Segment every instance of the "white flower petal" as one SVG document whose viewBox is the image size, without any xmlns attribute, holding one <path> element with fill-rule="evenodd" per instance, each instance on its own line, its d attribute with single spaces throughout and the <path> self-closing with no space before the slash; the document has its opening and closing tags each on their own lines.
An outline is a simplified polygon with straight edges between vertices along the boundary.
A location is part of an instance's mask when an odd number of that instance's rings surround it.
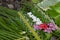
<svg viewBox="0 0 60 40">
<path fill-rule="evenodd" d="M 24 31 L 22 32 L 21 33 L 21 34 L 25 34 L 27 32 Z"/>
<path fill-rule="evenodd" d="M 34 21 L 32 22 L 36 22 L 36 18 L 32 20 Z"/>
<path fill-rule="evenodd" d="M 29 15 L 29 17 L 32 17 L 32 15 Z"/>
<path fill-rule="evenodd" d="M 32 12 L 30 12 L 26 14 L 31 15 L 32 15 Z"/>
<path fill-rule="evenodd" d="M 36 24 L 39 25 L 43 23 L 41 21 L 37 21 Z"/>
<path fill-rule="evenodd" d="M 38 17 L 37 20 L 37 21 L 41 21 Z"/>
<path fill-rule="evenodd" d="M 33 15 L 32 15 L 32 19 L 38 19 Z"/>
<path fill-rule="evenodd" d="M 27 33 L 25 32 L 24 30 L 23 34 Z"/>
</svg>

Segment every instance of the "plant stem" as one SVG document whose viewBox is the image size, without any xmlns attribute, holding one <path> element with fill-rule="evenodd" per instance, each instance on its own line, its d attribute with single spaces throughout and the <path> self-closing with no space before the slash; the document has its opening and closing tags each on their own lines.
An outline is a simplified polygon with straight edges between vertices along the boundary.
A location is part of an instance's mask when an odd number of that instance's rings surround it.
<svg viewBox="0 0 60 40">
<path fill-rule="evenodd" d="M 32 33 L 36 39 L 37 40 L 41 40 L 39 36 L 38 35 L 30 25 L 28 21 L 27 22 L 23 14 L 19 12 L 18 13 L 24 22 L 27 28 L 28 26 L 29 29 Z"/>
</svg>

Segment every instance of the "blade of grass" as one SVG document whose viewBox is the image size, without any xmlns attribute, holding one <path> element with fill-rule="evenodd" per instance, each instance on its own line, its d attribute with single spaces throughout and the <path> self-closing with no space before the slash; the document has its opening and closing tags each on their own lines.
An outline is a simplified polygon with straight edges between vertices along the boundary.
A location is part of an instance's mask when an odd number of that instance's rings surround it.
<svg viewBox="0 0 60 40">
<path fill-rule="evenodd" d="M 29 24 L 29 21 L 28 23 L 22 13 L 18 12 L 18 13 L 24 22 L 25 24 L 29 29 L 37 40 L 41 40 L 39 36 L 38 35 L 34 30 Z"/>
</svg>

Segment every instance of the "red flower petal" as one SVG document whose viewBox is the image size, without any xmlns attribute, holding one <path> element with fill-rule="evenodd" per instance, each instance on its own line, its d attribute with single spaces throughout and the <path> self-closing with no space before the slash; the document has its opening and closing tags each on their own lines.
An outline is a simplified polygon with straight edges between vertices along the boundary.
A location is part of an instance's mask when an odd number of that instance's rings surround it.
<svg viewBox="0 0 60 40">
<path fill-rule="evenodd" d="M 44 30 L 48 28 L 48 25 L 45 23 L 41 24 L 40 25 L 40 29 L 44 29 Z"/>
</svg>

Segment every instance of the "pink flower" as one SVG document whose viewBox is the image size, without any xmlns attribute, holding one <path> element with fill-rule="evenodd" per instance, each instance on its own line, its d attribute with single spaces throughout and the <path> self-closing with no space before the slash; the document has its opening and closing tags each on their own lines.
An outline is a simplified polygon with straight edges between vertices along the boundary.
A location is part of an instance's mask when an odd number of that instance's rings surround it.
<svg viewBox="0 0 60 40">
<path fill-rule="evenodd" d="M 44 32 L 50 33 L 55 30 L 56 30 L 55 24 L 51 23 L 48 24 L 48 25 L 45 23 L 43 23 L 39 25 L 35 24 L 34 25 L 34 29 L 37 30 L 42 30 L 42 28 Z"/>
<path fill-rule="evenodd" d="M 51 30 L 56 30 L 55 24 L 54 23 L 49 23 L 48 25 L 50 29 L 51 27 Z"/>
<path fill-rule="evenodd" d="M 44 32 L 51 33 L 52 32 L 51 28 L 48 28 L 44 30 Z"/>
<path fill-rule="evenodd" d="M 39 30 L 39 25 L 34 24 L 34 28 L 35 30 Z"/>
</svg>

